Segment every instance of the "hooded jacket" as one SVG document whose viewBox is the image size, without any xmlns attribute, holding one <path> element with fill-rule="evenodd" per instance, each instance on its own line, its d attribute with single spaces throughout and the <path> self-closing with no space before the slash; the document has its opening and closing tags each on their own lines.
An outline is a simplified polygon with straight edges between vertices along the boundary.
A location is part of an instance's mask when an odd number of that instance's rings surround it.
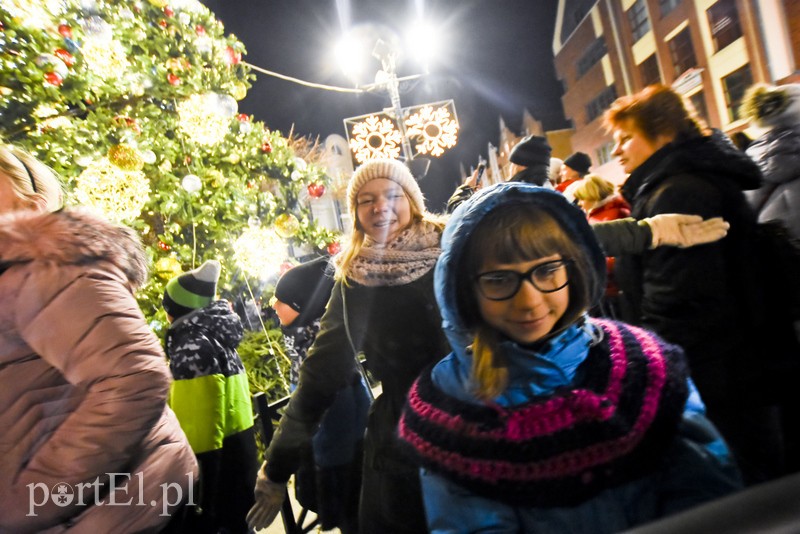
<svg viewBox="0 0 800 534">
<path fill-rule="evenodd" d="M 163 485 L 169 484 L 187 498 L 198 476 L 196 461 L 172 411 L 166 406 L 170 377 L 161 345 L 146 323 L 132 292 L 144 282 L 147 267 L 143 251 L 132 230 L 119 227 L 81 211 L 63 211 L 55 213 L 15 212 L 0 219 L 0 395 L 0 532 L 17 534 L 27 532 L 125 532 L 156 531 L 166 523 L 177 504 L 166 505 Z M 105 481 L 115 473 L 113 488 L 97 490 L 96 480 Z M 131 504 L 111 507 L 112 502 Z"/>
<path fill-rule="evenodd" d="M 206 528 L 211 526 L 231 532 L 248 532 L 245 517 L 254 500 L 253 490 L 258 467 L 254 433 L 254 422 L 247 375 L 236 348 L 243 338 L 243 326 L 237 314 L 233 312 L 228 301 L 218 300 L 178 318 L 171 325 L 166 336 L 166 346 L 174 381 L 171 388 L 169 401 L 199 461 L 201 476 L 200 520 Z"/>
<path fill-rule="evenodd" d="M 763 174 L 764 183 L 758 190 L 746 192 L 747 199 L 758 214 L 759 221 L 780 220 L 784 222 L 795 238 L 800 239 L 800 120 L 790 126 L 782 125 L 772 129 L 754 141 L 747 149 L 746 153 L 757 162 Z"/>
<path fill-rule="evenodd" d="M 702 416 L 703 406 L 687 377 L 682 351 L 653 335 L 616 322 L 591 320 L 574 324 L 535 347 L 522 346 L 507 338 L 499 344 L 509 371 L 509 383 L 502 395 L 485 402 L 475 396 L 470 375 L 472 334 L 459 307 L 457 273 L 469 236 L 490 211 L 518 201 L 549 212 L 587 252 L 599 279 L 593 290 L 593 301 L 598 300 L 603 290 L 604 257 L 582 212 L 557 193 L 529 185 L 505 183 L 482 190 L 453 213 L 443 236 L 442 253 L 436 267 L 435 292 L 452 353 L 421 376 L 412 388 L 398 429 L 412 457 L 423 465 L 421 480 L 430 532 L 613 532 L 687 507 L 739 488 L 738 476 L 722 439 Z M 640 389 L 638 373 L 658 367 L 665 370 L 663 388 L 652 395 L 642 393 L 660 380 L 653 376 L 643 380 L 650 385 Z M 608 376 L 625 376 L 620 396 L 606 395 L 616 387 Z M 599 404 L 589 400 L 593 393 L 608 387 Z M 604 361 L 625 367 L 628 358 L 626 372 L 610 371 Z M 621 438 L 612 446 L 601 443 L 612 436 Z M 691 478 L 694 491 L 681 489 Z M 691 439 L 683 437 L 690 426 L 694 433 Z M 638 422 L 630 426 L 626 413 Z M 611 409 L 608 419 L 598 413 Z M 642 394 L 641 401 L 625 404 Z M 636 363 L 640 356 L 651 363 Z M 645 412 L 654 418 L 644 422 Z M 596 408 L 599 412 L 582 420 Z"/>
</svg>

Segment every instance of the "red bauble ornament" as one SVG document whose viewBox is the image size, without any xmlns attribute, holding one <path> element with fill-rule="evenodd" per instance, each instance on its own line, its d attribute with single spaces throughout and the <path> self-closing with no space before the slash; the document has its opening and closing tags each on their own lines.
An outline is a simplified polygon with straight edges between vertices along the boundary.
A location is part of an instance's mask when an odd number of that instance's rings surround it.
<svg viewBox="0 0 800 534">
<path fill-rule="evenodd" d="M 329 255 L 333 256 L 339 253 L 341 249 L 341 246 L 339 242 L 335 241 L 327 245 L 326 249 Z"/>
<path fill-rule="evenodd" d="M 54 51 L 54 55 L 63 61 L 68 67 L 72 67 L 75 62 L 75 58 L 67 50 L 59 48 Z"/>
<path fill-rule="evenodd" d="M 317 199 L 323 196 L 325 192 L 325 185 L 318 183 L 312 183 L 307 186 L 307 191 L 309 196 L 313 198 Z"/>
<path fill-rule="evenodd" d="M 164 14 L 168 17 L 171 18 L 174 16 L 174 12 L 172 8 L 168 6 L 165 6 L 163 9 Z"/>
<path fill-rule="evenodd" d="M 196 25 L 195 27 L 195 31 L 198 36 L 204 36 L 206 33 L 206 29 L 201 25 Z"/>
<path fill-rule="evenodd" d="M 244 113 L 241 113 L 237 115 L 237 120 L 241 122 L 249 122 L 250 118 L 249 115 L 248 115 Z"/>
<path fill-rule="evenodd" d="M 172 247 L 168 244 L 164 242 L 159 240 L 158 243 L 158 247 L 163 251 L 169 251 L 171 248 Z"/>
<path fill-rule="evenodd" d="M 180 85 L 183 81 L 178 76 L 172 73 L 168 73 L 167 78 L 168 81 L 171 85 L 176 86 Z"/>
<path fill-rule="evenodd" d="M 158 21 L 158 25 L 162 28 L 167 28 L 168 24 L 168 22 L 164 19 L 162 19 Z"/>
<path fill-rule="evenodd" d="M 249 189 L 253 189 L 255 186 L 255 182 L 252 180 L 248 180 L 246 183 L 246 187 Z"/>
<path fill-rule="evenodd" d="M 289 270 L 295 266 L 292 263 L 288 262 L 284 262 L 280 265 L 279 270 L 279 275 L 282 275 Z"/>
<path fill-rule="evenodd" d="M 240 63 L 242 57 L 241 52 L 236 51 L 233 47 L 227 46 L 224 52 L 224 58 L 225 62 L 229 65 L 235 65 Z"/>
<path fill-rule="evenodd" d="M 49 72 L 44 74 L 44 80 L 51 85 L 57 86 L 61 86 L 63 82 L 63 78 L 58 74 L 54 72 Z"/>
<path fill-rule="evenodd" d="M 270 153 L 272 152 L 272 148 L 271 144 L 268 140 L 263 143 L 261 148 L 263 153 Z"/>
<path fill-rule="evenodd" d="M 192 159 L 190 155 L 186 155 L 184 158 L 184 164 L 187 166 L 191 165 Z"/>
<path fill-rule="evenodd" d="M 71 39 L 73 36 L 72 29 L 69 25 L 65 24 L 60 24 L 58 27 L 58 31 L 60 35 L 65 38 Z"/>
</svg>

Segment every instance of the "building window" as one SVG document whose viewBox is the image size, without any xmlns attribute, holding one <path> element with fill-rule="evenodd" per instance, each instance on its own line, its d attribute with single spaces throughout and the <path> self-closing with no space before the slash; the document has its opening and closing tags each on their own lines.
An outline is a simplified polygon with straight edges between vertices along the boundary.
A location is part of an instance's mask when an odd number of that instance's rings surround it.
<svg viewBox="0 0 800 534">
<path fill-rule="evenodd" d="M 689 28 L 687 27 L 679 33 L 668 43 L 675 71 L 676 77 L 691 68 L 697 66 L 697 62 L 693 48 Z"/>
<path fill-rule="evenodd" d="M 753 84 L 752 74 L 749 65 L 745 65 L 721 79 L 725 95 L 729 121 L 734 121 L 740 119 L 739 107 L 745 92 L 748 87 Z"/>
<path fill-rule="evenodd" d="M 645 59 L 639 66 L 640 75 L 643 86 L 645 86 L 660 83 L 661 79 L 658 62 L 656 54 L 653 54 Z"/>
<path fill-rule="evenodd" d="M 742 32 L 737 8 L 734 0 L 719 0 L 707 10 L 707 14 L 712 37 L 715 48 L 715 52 L 721 50 L 742 36 Z"/>
<path fill-rule="evenodd" d="M 701 119 L 708 125 L 709 123 L 706 103 L 705 101 L 704 92 L 701 90 L 688 97 L 688 99 L 695 111 L 697 117 Z"/>
<path fill-rule="evenodd" d="M 647 14 L 646 5 L 644 0 L 636 0 L 627 12 L 628 19 L 630 24 L 633 41 L 636 42 L 650 30 L 650 26 Z"/>
<path fill-rule="evenodd" d="M 596 97 L 586 105 L 586 109 L 588 120 L 587 122 L 591 122 L 603 113 L 616 99 L 617 95 L 615 87 L 612 85 L 607 87 Z"/>
<path fill-rule="evenodd" d="M 595 153 L 596 159 L 599 163 L 599 165 L 602 165 L 612 161 L 613 157 L 612 155 L 615 142 L 612 141 L 605 144 L 596 149 Z"/>
<path fill-rule="evenodd" d="M 595 40 L 577 62 L 577 69 L 578 77 L 583 76 L 592 67 L 607 53 L 606 41 L 601 37 Z"/>
<path fill-rule="evenodd" d="M 661 17 L 665 17 L 671 12 L 679 5 L 681 0 L 659 0 L 659 5 Z"/>
</svg>

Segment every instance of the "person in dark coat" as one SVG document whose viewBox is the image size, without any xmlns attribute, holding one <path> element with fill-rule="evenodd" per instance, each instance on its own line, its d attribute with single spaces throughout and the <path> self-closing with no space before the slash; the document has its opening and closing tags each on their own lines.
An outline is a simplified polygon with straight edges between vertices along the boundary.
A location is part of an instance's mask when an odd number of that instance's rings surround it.
<svg viewBox="0 0 800 534">
<path fill-rule="evenodd" d="M 371 398 L 364 379 L 340 389 L 332 406 L 327 410 L 313 439 L 312 454 L 295 475 L 295 495 L 302 506 L 316 512 L 323 530 L 338 528 L 344 534 L 358 533 L 358 503 L 360 490 L 363 437 Z M 300 368 L 320 328 L 320 321 L 334 285 L 333 268 L 327 257 L 320 257 L 291 268 L 282 275 L 275 286 L 273 307 L 279 319 L 287 353 L 291 361 L 290 376 L 290 389 L 294 392 L 299 381 Z"/>
<path fill-rule="evenodd" d="M 746 193 L 748 200 L 757 213 L 759 221 L 779 220 L 783 222 L 796 239 L 800 239 L 800 83 L 773 87 L 758 85 L 748 91 L 742 105 L 744 115 L 752 120 L 756 126 L 762 129 L 763 133 L 748 146 L 745 152 L 757 162 L 763 174 L 764 182 L 758 189 Z"/>
<path fill-rule="evenodd" d="M 340 389 L 360 379 L 355 354 L 363 352 L 369 372 L 381 382 L 382 391 L 370 408 L 364 444 L 363 478 L 359 514 L 359 529 L 365 533 L 420 533 L 427 532 L 418 471 L 402 452 L 397 441 L 396 427 L 408 389 L 423 368 L 436 362 L 448 352 L 433 291 L 433 267 L 440 253 L 442 221 L 426 211 L 422 192 L 407 167 L 397 160 L 369 160 L 357 169 L 349 182 L 347 194 L 353 225 L 350 242 L 337 257 L 336 281 L 318 334 L 300 370 L 300 380 L 271 443 L 256 484 L 256 503 L 248 516 L 251 528 L 262 528 L 272 523 L 280 508 L 288 479 L 297 470 L 321 419 Z"/>
<path fill-rule="evenodd" d="M 688 110 L 681 96 L 665 86 L 656 85 L 630 96 L 620 97 L 605 114 L 605 123 L 617 142 L 613 152 L 629 175 L 620 192 L 632 207 L 632 217 L 641 219 L 667 213 L 681 213 L 723 218 L 731 224 L 728 236 L 719 242 L 691 248 L 660 247 L 637 254 L 624 254 L 617 257 L 616 273 L 621 289 L 622 320 L 648 328 L 685 349 L 692 375 L 708 407 L 709 416 L 727 438 L 741 466 L 746 482 L 754 483 L 781 475 L 782 448 L 776 395 L 781 395 L 781 370 L 769 367 L 782 354 L 796 354 L 797 345 L 790 330 L 772 328 L 759 312 L 759 277 L 755 273 L 755 217 L 742 192 L 759 186 L 761 178 L 758 166 L 719 132 L 711 132 Z"/>
<path fill-rule="evenodd" d="M 520 140 L 511 150 L 509 154 L 509 160 L 511 164 L 511 176 L 508 181 L 519 181 L 550 188 L 549 172 L 551 148 L 545 137 L 531 135 Z"/>
<path fill-rule="evenodd" d="M 174 380 L 170 392 L 170 405 L 175 412 L 200 465 L 200 481 L 201 495 L 198 508 L 187 513 L 187 531 L 215 533 L 219 532 L 248 534 L 246 515 L 254 500 L 252 489 L 258 467 L 254 430 L 254 421 L 247 374 L 236 349 L 243 338 L 243 325 L 227 300 L 216 300 L 216 287 L 221 267 L 217 260 L 208 260 L 198 268 L 176 276 L 167 282 L 162 303 L 171 323 L 166 335 L 166 351 Z"/>
<path fill-rule="evenodd" d="M 582 152 L 575 152 L 564 160 L 561 169 L 561 179 L 560 183 L 556 185 L 555 189 L 563 193 L 567 190 L 567 188 L 578 181 L 582 180 L 589 172 L 591 167 L 591 158 L 586 154 Z"/>
</svg>

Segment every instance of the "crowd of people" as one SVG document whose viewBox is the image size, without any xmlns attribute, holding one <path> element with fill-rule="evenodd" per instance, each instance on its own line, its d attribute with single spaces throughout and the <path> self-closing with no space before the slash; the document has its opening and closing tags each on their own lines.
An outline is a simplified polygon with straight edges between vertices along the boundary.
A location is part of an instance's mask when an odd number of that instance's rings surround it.
<svg viewBox="0 0 800 534">
<path fill-rule="evenodd" d="M 318 513 L 323 528 L 349 533 L 498 532 L 619 532 L 800 471 L 800 420 L 790 392 L 800 369 L 797 325 L 767 316 L 756 251 L 758 222 L 778 219 L 798 238 L 800 93 L 798 86 L 756 87 L 748 92 L 743 110 L 763 131 L 759 138 L 736 141 L 706 126 L 678 93 L 659 84 L 615 100 L 603 118 L 627 178 L 620 188 L 591 171 L 591 157 L 580 151 L 558 160 L 543 136 L 526 136 L 510 151 L 511 179 L 487 186 L 479 169 L 454 191 L 444 215 L 429 212 L 416 178 L 400 160 L 372 159 L 355 170 L 345 191 L 352 227 L 342 252 L 293 267 L 277 281 L 273 303 L 291 360 L 291 398 L 259 468 L 247 377 L 237 351 L 243 325 L 227 301 L 216 297 L 220 265 L 213 260 L 168 281 L 162 303 L 171 323 L 164 347 L 148 327 L 133 295 L 146 276 L 147 262 L 135 233 L 76 208 L 63 208 L 60 182 L 53 172 L 22 150 L 0 146 L 0 359 L 0 457 L 0 532 L 253 532 L 269 526 L 281 511 L 290 478 L 295 475 L 297 499 Z M 121 489 L 151 506 L 90 506 Z M 59 484 L 79 489 L 65 505 L 49 498 Z M 369 382 L 381 382 L 374 400 Z M 128 473 L 123 485 L 113 476 Z"/>
</svg>

